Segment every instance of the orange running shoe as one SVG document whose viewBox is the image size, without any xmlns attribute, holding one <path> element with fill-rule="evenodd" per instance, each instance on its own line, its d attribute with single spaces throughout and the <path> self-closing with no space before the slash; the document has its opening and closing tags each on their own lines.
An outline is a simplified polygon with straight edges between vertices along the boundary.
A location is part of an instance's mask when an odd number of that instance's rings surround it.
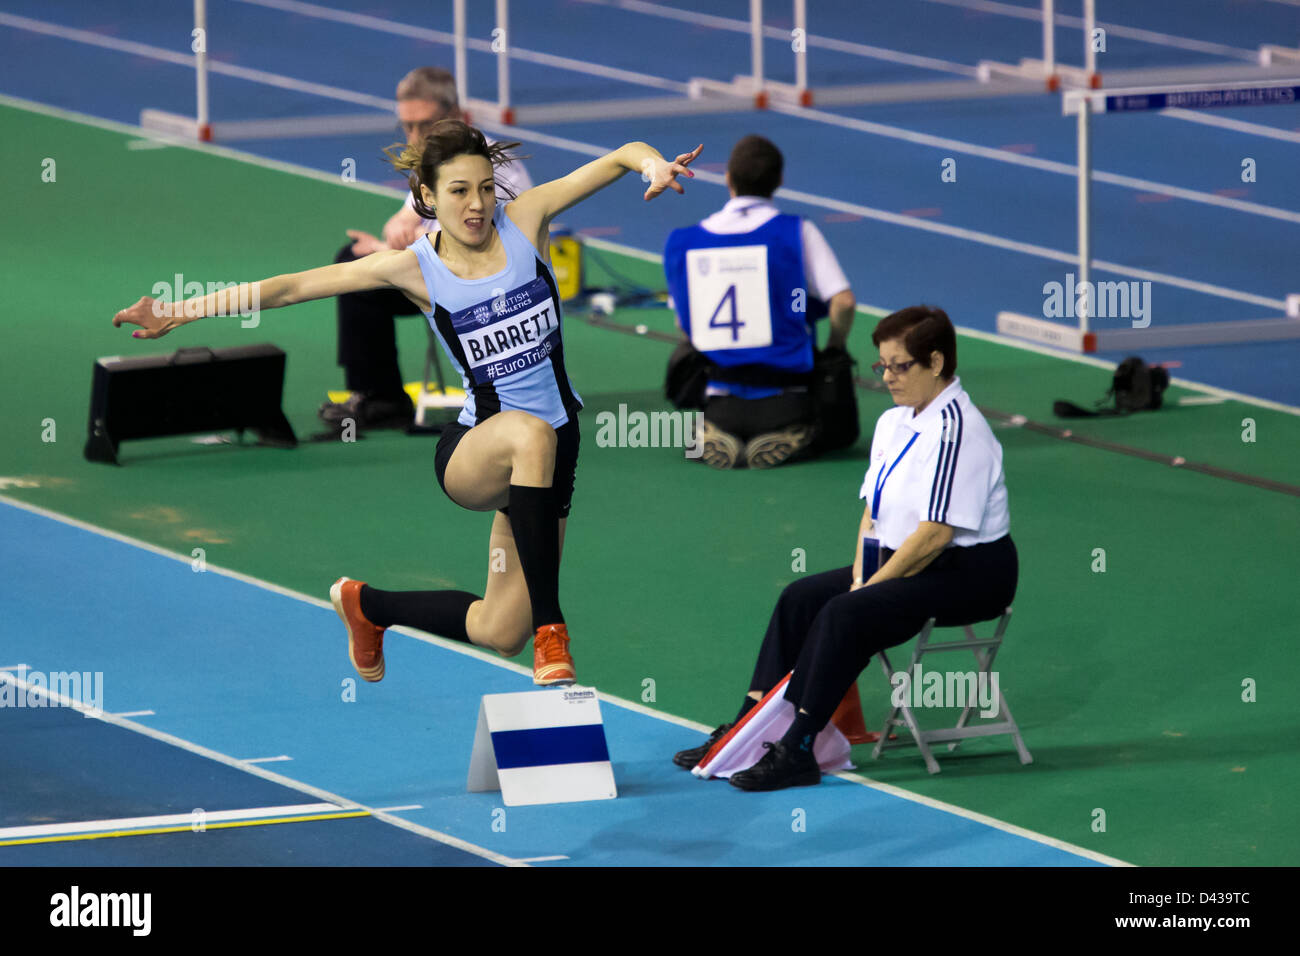
<svg viewBox="0 0 1300 956">
<path fill-rule="evenodd" d="M 355 669 L 366 681 L 375 682 L 382 680 L 385 670 L 382 648 L 384 629 L 374 625 L 362 613 L 360 603 L 360 590 L 364 583 L 343 577 L 337 580 L 330 589 L 330 595 L 333 606 L 347 629 L 349 641 L 349 656 Z"/>
<path fill-rule="evenodd" d="M 564 685 L 575 683 L 574 663 L 568 649 L 569 641 L 566 625 L 561 623 L 543 626 L 537 630 L 534 640 L 534 683 L 541 686 Z"/>
</svg>

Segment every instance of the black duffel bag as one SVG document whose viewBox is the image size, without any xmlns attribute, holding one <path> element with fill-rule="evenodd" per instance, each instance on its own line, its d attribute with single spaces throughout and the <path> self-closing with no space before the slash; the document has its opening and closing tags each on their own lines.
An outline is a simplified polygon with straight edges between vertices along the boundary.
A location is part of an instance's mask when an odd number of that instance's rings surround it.
<svg viewBox="0 0 1300 956">
<path fill-rule="evenodd" d="M 857 441 L 860 433 L 859 417 L 856 396 L 855 371 L 856 361 L 844 350 L 829 347 L 815 354 L 810 391 L 818 422 L 817 433 L 808 454 L 815 455 L 851 446 Z"/>
<path fill-rule="evenodd" d="M 1163 403 L 1163 394 L 1170 382 L 1168 370 L 1161 366 L 1149 366 L 1140 357 L 1131 356 L 1118 365 L 1112 377 L 1112 384 L 1105 397 L 1097 402 L 1095 410 L 1086 409 L 1065 400 L 1059 400 L 1054 403 L 1054 413 L 1059 417 L 1069 418 L 1126 415 L 1136 411 L 1160 409 Z M 1107 407 L 1113 400 L 1113 407 Z"/>
<path fill-rule="evenodd" d="M 707 384 L 712 364 L 706 356 L 695 348 L 688 339 L 679 344 L 670 357 L 667 368 L 665 384 L 665 398 L 679 409 L 703 409 L 705 405 Z"/>
</svg>

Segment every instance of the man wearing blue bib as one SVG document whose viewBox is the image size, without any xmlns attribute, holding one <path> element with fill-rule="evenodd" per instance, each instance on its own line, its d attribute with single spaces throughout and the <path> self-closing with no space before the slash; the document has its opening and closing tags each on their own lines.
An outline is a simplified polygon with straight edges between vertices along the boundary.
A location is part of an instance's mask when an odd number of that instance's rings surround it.
<svg viewBox="0 0 1300 956">
<path fill-rule="evenodd" d="M 773 467 L 806 450 L 814 436 L 816 412 L 809 390 L 815 347 L 815 320 L 830 315 L 828 350 L 844 351 L 855 308 L 854 295 L 832 251 L 815 225 L 796 216 L 781 213 L 770 199 L 782 181 L 783 158 L 774 143 L 753 134 L 738 141 L 730 156 L 726 180 L 732 197 L 723 209 L 696 225 L 672 231 L 665 246 L 664 265 L 670 295 L 680 327 L 696 349 L 712 362 L 706 395 L 701 459 L 716 468 L 732 468 L 742 460 L 750 467 Z"/>
</svg>

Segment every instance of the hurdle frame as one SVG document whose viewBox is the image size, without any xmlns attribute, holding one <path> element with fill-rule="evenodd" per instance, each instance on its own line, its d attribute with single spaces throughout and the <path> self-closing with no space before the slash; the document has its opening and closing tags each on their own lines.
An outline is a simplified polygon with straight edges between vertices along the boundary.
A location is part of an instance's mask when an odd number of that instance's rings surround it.
<svg viewBox="0 0 1300 956">
<path fill-rule="evenodd" d="M 1178 94 L 1213 93 L 1233 91 L 1256 92 L 1267 89 L 1290 89 L 1291 103 L 1300 102 L 1300 75 L 1281 79 L 1192 84 L 1175 87 L 1153 86 L 1103 90 L 1087 89 L 1067 90 L 1062 97 L 1062 116 L 1076 116 L 1077 140 L 1077 287 L 1067 292 L 1072 298 L 1080 287 L 1086 292 L 1078 298 L 1078 327 L 1072 328 L 1058 322 L 1002 311 L 996 317 L 996 330 L 1001 334 L 1083 353 L 1194 345 L 1300 340 L 1300 294 L 1289 294 L 1284 301 L 1285 317 L 1163 326 L 1159 328 L 1095 329 L 1090 327 L 1094 305 L 1090 276 L 1092 260 L 1091 209 L 1092 158 L 1090 124 L 1091 113 L 1128 112 L 1173 108 L 1168 105 L 1149 107 L 1150 98 Z M 1207 108 L 1262 104 L 1243 102 L 1228 102 L 1202 105 Z M 1109 110 L 1112 101 L 1126 104 Z"/>
<path fill-rule="evenodd" d="M 1043 59 L 1022 58 L 1018 64 L 1008 64 L 997 61 L 980 61 L 977 69 L 980 82 L 987 83 L 998 77 L 1037 81 L 1042 83 L 1047 92 L 1058 92 L 1066 80 L 1070 86 L 1096 89 L 1101 87 L 1102 79 L 1096 68 L 1096 51 L 1093 46 L 1092 36 L 1096 28 L 1096 0 L 1084 0 L 1084 64 L 1082 68 L 1061 64 L 1056 61 L 1054 33 L 1055 27 L 1055 0 L 1042 0 Z"/>
<path fill-rule="evenodd" d="M 1095 27 L 1095 0 L 1085 0 L 1084 68 L 1060 65 L 1054 40 L 1056 0 L 1042 0 L 1043 60 L 1023 60 L 1016 67 L 983 60 L 978 67 L 967 67 L 916 54 L 878 49 L 863 44 L 849 53 L 958 74 L 954 78 L 814 87 L 809 86 L 809 46 L 837 48 L 833 39 L 808 33 L 808 0 L 792 0 L 794 30 L 763 25 L 763 0 L 749 0 L 748 24 L 732 19 L 725 29 L 749 35 L 750 71 L 729 80 L 695 77 L 685 82 L 522 49 L 517 54 L 510 31 L 509 0 L 494 0 L 494 24 L 491 41 L 468 36 L 467 0 L 453 0 L 452 33 L 389 23 L 387 31 L 405 36 L 401 26 L 453 47 L 454 73 L 463 110 L 472 123 L 500 128 L 521 125 L 746 112 L 780 105 L 782 109 L 886 103 L 957 100 L 1022 95 L 1058 90 L 1063 80 L 1073 85 L 1095 88 L 1101 85 L 1090 35 Z M 204 42 L 195 48 L 196 108 L 194 117 L 143 108 L 139 125 L 163 136 L 211 141 L 394 132 L 393 100 L 361 94 L 325 93 L 374 112 L 214 122 L 210 119 L 207 0 L 194 0 L 195 30 L 203 30 Z M 671 92 L 665 95 L 519 105 L 512 98 L 510 61 L 513 57 Z M 492 101 L 471 96 L 468 56 L 470 50 L 495 54 L 498 93 Z M 1115 82 L 1132 84 L 1198 82 L 1207 68 L 1114 71 Z M 763 42 L 787 38 L 794 54 L 794 83 L 783 83 L 768 77 Z M 1224 68 L 1222 77 L 1265 78 L 1282 72 L 1278 65 Z M 1293 53 L 1300 60 L 1300 50 L 1271 46 L 1260 48 L 1261 63 L 1285 62 Z M 289 88 L 313 88 L 305 81 Z"/>
</svg>

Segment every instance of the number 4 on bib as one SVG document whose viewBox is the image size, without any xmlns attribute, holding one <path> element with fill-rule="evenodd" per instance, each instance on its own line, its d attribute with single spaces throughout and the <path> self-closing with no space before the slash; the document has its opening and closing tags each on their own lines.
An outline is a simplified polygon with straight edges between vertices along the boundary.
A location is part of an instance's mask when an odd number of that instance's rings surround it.
<svg viewBox="0 0 1300 956">
<path fill-rule="evenodd" d="M 718 247 L 689 250 L 685 253 L 692 343 L 702 352 L 747 348 L 761 348 L 772 344 L 771 309 L 769 295 L 766 245 L 738 247 Z"/>
</svg>

